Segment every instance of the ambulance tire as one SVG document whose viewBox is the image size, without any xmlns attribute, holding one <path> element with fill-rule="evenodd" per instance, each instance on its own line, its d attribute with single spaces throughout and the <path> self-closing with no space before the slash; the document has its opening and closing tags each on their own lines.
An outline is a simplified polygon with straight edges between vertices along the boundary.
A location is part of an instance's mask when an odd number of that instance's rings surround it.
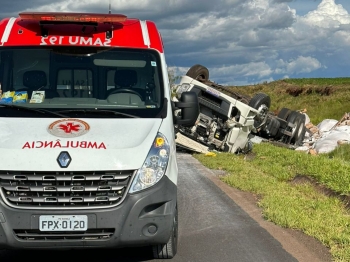
<svg viewBox="0 0 350 262">
<path fill-rule="evenodd" d="M 175 256 L 177 252 L 178 232 L 178 210 L 176 206 L 172 231 L 171 235 L 167 243 L 165 244 L 161 244 L 155 245 L 152 247 L 153 251 L 153 257 L 156 259 L 171 259 Z"/>
<path fill-rule="evenodd" d="M 197 64 L 190 68 L 186 74 L 188 76 L 194 79 L 201 81 L 208 81 L 209 79 L 209 70 L 205 67 L 201 65 Z"/>
</svg>

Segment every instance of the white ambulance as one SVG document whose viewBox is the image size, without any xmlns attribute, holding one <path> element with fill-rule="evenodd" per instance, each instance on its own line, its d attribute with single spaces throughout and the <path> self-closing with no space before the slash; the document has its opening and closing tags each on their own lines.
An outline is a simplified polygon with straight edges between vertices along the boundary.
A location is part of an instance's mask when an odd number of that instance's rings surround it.
<svg viewBox="0 0 350 262">
<path fill-rule="evenodd" d="M 177 214 L 177 169 L 174 124 L 193 126 L 199 112 L 196 93 L 187 92 L 183 94 L 179 102 L 172 102 L 162 40 L 154 22 L 128 18 L 124 15 L 116 14 L 25 12 L 15 18 L 5 18 L 0 23 L 0 80 L 2 96 L 0 102 L 0 248 L 108 248 L 138 246 L 151 246 L 155 258 L 171 258 L 176 254 L 178 225 Z M 174 111 L 181 109 L 181 115 L 174 117 Z"/>
</svg>

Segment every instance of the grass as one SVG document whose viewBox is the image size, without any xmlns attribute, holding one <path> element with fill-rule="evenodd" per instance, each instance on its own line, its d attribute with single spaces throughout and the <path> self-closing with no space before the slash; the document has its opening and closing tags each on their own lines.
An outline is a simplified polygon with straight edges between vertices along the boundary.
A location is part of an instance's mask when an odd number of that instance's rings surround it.
<svg viewBox="0 0 350 262">
<path fill-rule="evenodd" d="M 313 156 L 301 152 L 274 146 L 267 143 L 253 145 L 254 159 L 247 161 L 244 155 L 236 155 L 228 153 L 220 153 L 215 157 L 208 157 L 202 154 L 193 155 L 207 167 L 226 171 L 227 175 L 222 177 L 223 181 L 236 188 L 256 194 L 259 200 L 258 204 L 262 209 L 264 218 L 286 228 L 298 229 L 315 238 L 328 247 L 335 261 L 350 261 L 350 213 L 343 199 L 350 199 L 350 145 L 342 145 L 331 153 Z M 350 78 L 325 79 L 320 78 L 316 79 L 292 79 L 276 81 L 271 83 L 244 87 L 230 87 L 234 90 L 251 96 L 259 92 L 269 94 L 272 102 L 271 110 L 277 112 L 284 107 L 296 110 L 305 108 L 312 122 L 317 124 L 324 119 L 339 119 L 346 113 L 344 106 L 348 103 L 350 96 Z"/>
<path fill-rule="evenodd" d="M 346 108 L 344 107 L 350 99 L 350 78 L 336 78 L 332 79 L 326 78 L 317 78 L 315 79 L 288 79 L 275 81 L 267 84 L 262 84 L 250 86 L 230 87 L 233 90 L 251 96 L 260 92 L 268 94 L 271 98 L 272 103 L 270 109 L 277 113 L 281 108 L 286 107 L 295 110 L 307 109 L 307 112 L 311 120 L 315 125 L 326 119 L 338 119 L 344 115 Z"/>
<path fill-rule="evenodd" d="M 348 164 L 350 164 L 350 162 L 348 162 L 350 159 L 350 145 L 346 144 L 345 144 L 338 147 L 333 151 L 327 154 L 329 158 L 336 158 L 340 159 L 344 161 Z"/>
<path fill-rule="evenodd" d="M 262 144 L 254 146 L 255 158 L 248 162 L 241 156 L 228 153 L 221 153 L 214 157 L 207 157 L 203 154 L 194 156 L 208 168 L 224 170 L 228 175 L 221 178 L 224 182 L 236 188 L 254 193 L 259 196 L 258 205 L 263 208 L 263 216 L 268 220 L 283 227 L 301 230 L 305 233 L 316 238 L 329 248 L 336 261 L 350 261 L 350 219 L 349 214 L 343 202 L 336 197 L 329 197 L 315 189 L 311 183 L 294 183 L 294 178 L 301 175 L 312 177 L 332 188 L 340 194 L 346 194 L 350 191 L 348 182 L 344 183 L 343 179 L 346 175 L 346 170 L 349 171 L 350 165 L 343 160 L 336 157 L 331 159 L 326 156 L 313 156 L 267 144 Z"/>
</svg>

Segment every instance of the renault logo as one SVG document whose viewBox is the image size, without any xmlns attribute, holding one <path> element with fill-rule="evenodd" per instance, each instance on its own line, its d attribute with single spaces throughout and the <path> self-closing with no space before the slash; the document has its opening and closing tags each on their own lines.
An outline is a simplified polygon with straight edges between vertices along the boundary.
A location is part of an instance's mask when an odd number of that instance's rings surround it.
<svg viewBox="0 0 350 262">
<path fill-rule="evenodd" d="M 71 161 L 71 158 L 68 152 L 66 151 L 64 151 L 60 153 L 57 159 L 57 161 L 61 168 L 67 168 L 69 165 Z"/>
</svg>

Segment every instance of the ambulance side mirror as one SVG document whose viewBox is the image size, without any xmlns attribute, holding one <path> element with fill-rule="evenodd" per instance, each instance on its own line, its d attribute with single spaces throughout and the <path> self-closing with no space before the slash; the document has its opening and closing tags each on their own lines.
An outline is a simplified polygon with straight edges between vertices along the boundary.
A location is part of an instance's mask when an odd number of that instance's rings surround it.
<svg viewBox="0 0 350 262">
<path fill-rule="evenodd" d="M 181 113 L 177 116 L 174 116 L 174 123 L 180 125 L 189 127 L 194 125 L 198 117 L 199 113 L 199 106 L 197 94 L 194 92 L 184 92 L 181 94 L 180 101 L 178 102 L 174 102 L 174 110 L 176 110 L 180 109 Z"/>
</svg>

